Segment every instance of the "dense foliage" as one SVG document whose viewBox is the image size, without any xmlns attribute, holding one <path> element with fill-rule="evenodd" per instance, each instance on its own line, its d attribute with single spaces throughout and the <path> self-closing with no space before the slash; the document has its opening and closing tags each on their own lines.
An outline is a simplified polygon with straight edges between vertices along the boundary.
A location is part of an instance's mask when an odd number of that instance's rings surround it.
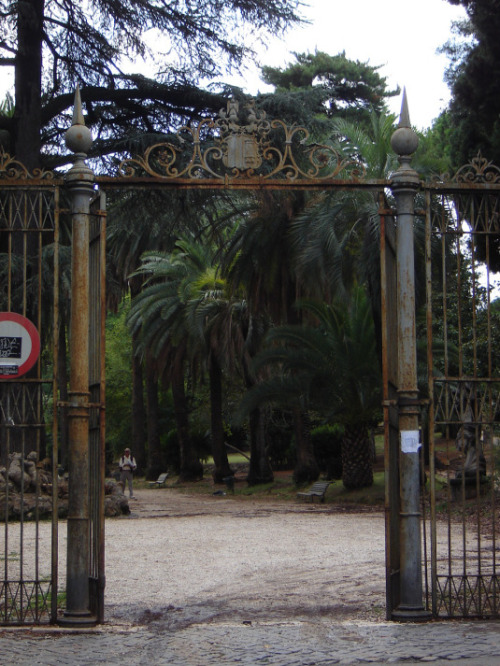
<svg viewBox="0 0 500 666">
<path fill-rule="evenodd" d="M 500 165 L 500 43 L 498 36 L 500 29 L 500 0 L 448 0 L 452 4 L 462 5 L 466 9 L 467 19 L 456 24 L 457 37 L 446 45 L 443 50 L 450 58 L 450 66 L 447 72 L 447 78 L 451 91 L 452 97 L 449 109 L 449 139 L 451 143 L 451 158 L 455 166 L 459 166 L 475 155 L 480 149 L 484 156 Z"/>
</svg>

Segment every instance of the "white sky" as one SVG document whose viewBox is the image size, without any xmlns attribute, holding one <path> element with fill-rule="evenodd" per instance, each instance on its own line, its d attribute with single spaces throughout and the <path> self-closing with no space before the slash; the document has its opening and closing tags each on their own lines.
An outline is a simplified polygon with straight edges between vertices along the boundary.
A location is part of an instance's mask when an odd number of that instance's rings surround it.
<svg viewBox="0 0 500 666">
<path fill-rule="evenodd" d="M 310 21 L 309 25 L 288 32 L 283 39 L 270 40 L 267 51 L 261 45 L 258 50 L 262 64 L 282 67 L 294 60 L 292 53 L 323 51 L 331 55 L 345 51 L 348 58 L 381 66 L 380 73 L 387 78 L 389 88 L 406 86 L 412 125 L 420 129 L 428 127 L 450 100 L 448 90 L 443 78 L 448 59 L 435 51 L 450 38 L 452 21 L 465 15 L 462 8 L 450 5 L 446 0 L 421 0 L 411 2 L 407 0 L 376 0 L 303 0 L 302 16 Z M 249 69 L 243 78 L 230 79 L 250 93 L 267 90 L 259 78 L 259 71 L 256 66 Z M 0 94 L 2 99 L 12 80 L 4 70 L 0 79 Z M 389 101 L 390 111 L 399 114 L 402 100 L 398 97 Z M 136 62 L 132 70 L 143 69 Z"/>
<path fill-rule="evenodd" d="M 308 6 L 302 8 L 302 15 L 310 21 L 311 25 L 287 33 L 283 42 L 277 39 L 270 43 L 268 51 L 259 50 L 263 64 L 281 67 L 294 60 L 291 52 L 313 52 L 317 49 L 332 55 L 344 51 L 349 59 L 365 62 L 375 66 L 381 65 L 380 73 L 387 77 L 389 88 L 406 86 L 412 125 L 420 129 L 428 127 L 446 105 L 449 99 L 449 91 L 442 78 L 448 62 L 446 56 L 436 54 L 436 50 L 451 37 L 451 21 L 464 17 L 465 13 L 462 8 L 450 5 L 446 0 L 378 0 L 303 0 Z M 247 92 L 266 91 L 256 72 L 253 76 L 247 76 Z M 401 98 L 393 98 L 390 102 L 390 111 L 400 114 Z"/>
</svg>

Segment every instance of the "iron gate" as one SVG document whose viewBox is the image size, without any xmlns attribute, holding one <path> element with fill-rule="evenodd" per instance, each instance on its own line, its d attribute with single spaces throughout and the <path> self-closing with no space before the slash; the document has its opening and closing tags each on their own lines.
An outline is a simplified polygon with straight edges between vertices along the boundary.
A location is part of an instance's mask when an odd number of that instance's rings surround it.
<svg viewBox="0 0 500 666">
<path fill-rule="evenodd" d="M 62 298 L 71 264 L 69 215 L 64 183 L 46 171 L 30 175 L 23 165 L 6 155 L 0 154 L 0 311 L 18 313 L 28 318 L 40 333 L 42 352 L 34 368 L 24 376 L 12 379 L 4 375 L 0 377 L 0 564 L 0 625 L 55 623 L 64 604 L 64 585 L 61 580 L 58 550 L 65 539 L 60 520 L 67 516 L 66 445 L 67 387 L 65 383 L 69 316 L 67 294 Z M 103 616 L 104 553 L 103 487 L 104 401 L 103 381 L 104 269 L 104 198 L 99 196 L 91 222 L 90 251 L 90 299 L 92 303 L 89 334 L 90 450 L 89 463 L 92 482 L 89 492 L 90 516 L 89 536 L 90 540 L 89 582 L 91 609 L 101 621 Z"/>
<path fill-rule="evenodd" d="M 434 617 L 498 617 L 500 609 L 500 583 L 498 578 L 497 531 L 500 451 L 500 360 L 498 332 L 500 328 L 498 284 L 494 284 L 494 273 L 500 269 L 499 253 L 500 229 L 500 170 L 479 156 L 452 178 L 425 186 L 426 292 L 426 320 L 427 358 L 421 358 L 422 365 L 427 364 L 427 385 L 421 398 L 428 399 L 428 409 L 424 409 L 427 423 L 428 475 L 425 497 L 431 519 L 426 527 L 431 549 L 426 565 L 428 575 L 427 598 Z"/>
<path fill-rule="evenodd" d="M 21 314 L 34 323 L 51 358 L 54 371 L 46 373 L 40 360 L 28 374 L 13 380 L 4 375 L 0 381 L 1 436 L 0 447 L 1 470 L 0 505 L 2 532 L 0 598 L 0 624 L 18 624 L 54 621 L 57 613 L 58 567 L 57 555 L 58 519 L 46 522 L 47 515 L 58 516 L 57 477 L 57 396 L 58 296 L 55 286 L 59 280 L 59 239 L 60 187 L 49 178 L 32 181 L 19 164 L 3 161 L 0 177 L 15 176 L 2 181 L 0 196 L 0 229 L 1 311 Z M 47 541 L 51 545 L 47 553 Z"/>
<path fill-rule="evenodd" d="M 381 228 L 382 321 L 386 463 L 387 617 L 400 607 L 419 614 L 424 580 L 422 619 L 430 609 L 436 617 L 497 617 L 499 588 L 496 566 L 496 542 L 500 380 L 495 335 L 500 328 L 500 309 L 495 306 L 489 274 L 500 267 L 499 171 L 480 158 L 453 178 L 422 185 L 408 163 L 415 146 L 406 108 L 400 121 L 400 168 L 391 181 L 368 181 L 360 164 L 343 159 L 330 147 L 307 144 L 307 130 L 268 119 L 250 105 L 246 112 L 251 122 L 241 120 L 237 103 L 232 100 L 216 121 L 203 121 L 196 127 L 182 128 L 190 139 L 154 145 L 141 157 L 124 161 L 122 176 L 98 178 L 103 188 L 124 187 L 239 189 L 364 189 L 379 197 Z M 3 528 L 0 624 L 56 622 L 58 590 L 58 496 L 65 482 L 58 482 L 62 428 L 67 416 L 78 421 L 79 448 L 73 464 L 87 453 L 81 423 L 88 421 L 89 468 L 85 472 L 89 511 L 84 500 L 74 513 L 73 552 L 88 541 L 88 553 L 78 561 L 88 573 L 89 586 L 72 585 L 68 624 L 88 612 L 102 622 L 104 611 L 104 494 L 104 196 L 97 194 L 90 212 L 79 205 L 93 190 L 93 174 L 84 163 L 84 148 L 78 149 L 72 175 L 75 195 L 71 209 L 87 246 L 83 265 L 89 269 L 88 293 L 78 292 L 83 304 L 88 304 L 88 329 L 77 328 L 89 341 L 88 383 L 78 384 L 66 399 L 61 365 L 64 361 L 64 313 L 59 298 L 62 272 L 69 245 L 62 242 L 61 208 L 62 184 L 41 173 L 35 179 L 5 157 L 0 176 L 0 258 L 2 310 L 20 312 L 32 318 L 44 337 L 44 362 L 22 381 L 0 380 L 1 446 L 3 485 L 0 489 Z M 426 298 L 417 310 L 427 315 L 416 321 L 420 352 L 420 397 L 399 364 L 403 355 L 412 375 L 411 356 L 416 350 L 411 329 L 411 345 L 406 345 L 401 310 L 416 310 L 402 300 L 401 242 L 424 225 L 425 243 L 421 254 L 426 271 Z M 20 461 L 17 513 L 11 508 L 13 460 Z M 408 498 L 407 481 L 420 464 L 420 487 Z M 76 107 L 75 147 L 84 135 L 81 108 Z M 42 532 L 51 529 L 50 558 L 41 555 Z M 45 492 L 51 506 L 52 524 L 40 522 Z M 419 454 L 414 427 L 419 406 L 423 445 Z M 417 225 L 413 220 L 415 195 L 425 194 Z M 384 196 L 391 187 L 397 203 L 390 211 Z M 204 147 L 200 137 L 215 129 L 215 136 Z M 280 149 L 270 143 L 271 130 L 278 135 Z M 32 506 L 25 502 L 32 489 Z M 83 517 L 89 529 L 81 529 Z"/>
</svg>

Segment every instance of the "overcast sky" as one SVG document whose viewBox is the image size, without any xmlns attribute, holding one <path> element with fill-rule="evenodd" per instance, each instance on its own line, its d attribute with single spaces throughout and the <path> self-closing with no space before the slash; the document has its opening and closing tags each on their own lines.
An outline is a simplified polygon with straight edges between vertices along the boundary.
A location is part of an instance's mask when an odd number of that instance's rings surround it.
<svg viewBox="0 0 500 666">
<path fill-rule="evenodd" d="M 317 49 L 332 55 L 345 51 L 348 58 L 382 66 L 379 73 L 386 76 L 391 87 L 406 86 L 409 101 L 411 122 L 419 129 L 427 127 L 446 105 L 449 99 L 448 89 L 442 78 L 448 61 L 445 56 L 436 54 L 436 50 L 450 38 L 452 21 L 465 16 L 463 9 L 449 4 L 444 0 L 419 0 L 415 2 L 404 0 L 304 0 L 308 6 L 302 8 L 302 13 L 312 24 L 288 33 L 284 41 L 273 40 L 267 52 L 260 48 L 262 63 L 280 67 L 293 60 L 292 52 L 313 52 Z M 265 90 L 256 73 L 247 79 L 250 83 L 248 91 Z M 390 101 L 391 111 L 399 113 L 402 101 L 398 98 Z"/>
<path fill-rule="evenodd" d="M 448 59 L 435 51 L 450 38 L 451 21 L 465 16 L 462 8 L 450 5 L 446 0 L 420 0 L 413 2 L 406 0 L 305 0 L 301 12 L 310 24 L 289 32 L 284 39 L 271 39 L 267 51 L 260 45 L 258 51 L 262 64 L 281 67 L 294 60 L 292 52 L 313 52 L 317 49 L 332 55 L 345 51 L 347 57 L 381 67 L 380 73 L 387 77 L 389 87 L 406 86 L 412 124 L 420 129 L 428 127 L 446 105 L 449 99 L 448 89 L 443 78 Z M 253 93 L 267 89 L 259 77 L 259 70 L 256 66 L 234 82 Z M 3 97 L 6 89 L 12 85 L 12 79 L 2 72 L 0 91 Z M 400 97 L 390 100 L 390 111 L 399 113 L 401 106 Z M 142 69 L 136 62 L 130 69 Z"/>
</svg>

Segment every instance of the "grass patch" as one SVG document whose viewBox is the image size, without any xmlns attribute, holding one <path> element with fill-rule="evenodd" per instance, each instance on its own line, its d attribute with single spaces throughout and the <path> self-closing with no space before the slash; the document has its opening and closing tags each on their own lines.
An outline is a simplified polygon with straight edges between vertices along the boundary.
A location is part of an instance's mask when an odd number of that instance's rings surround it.
<svg viewBox="0 0 500 666">
<path fill-rule="evenodd" d="M 306 484 L 299 487 L 293 482 L 293 471 L 276 472 L 274 482 L 249 486 L 243 478 L 235 480 L 234 495 L 230 493 L 224 484 L 214 484 L 208 471 L 202 480 L 195 482 L 179 482 L 178 477 L 172 476 L 167 481 L 166 488 L 195 495 L 211 495 L 217 491 L 225 491 L 229 496 L 243 501 L 247 499 L 259 500 L 274 499 L 282 501 L 297 501 L 297 492 L 307 489 L 311 484 Z M 378 506 L 383 507 L 385 499 L 385 476 L 383 471 L 376 471 L 374 475 L 374 482 L 371 487 L 354 490 L 345 490 L 341 480 L 332 481 L 325 495 L 325 503 L 330 504 Z M 138 479 L 134 481 L 135 488 L 149 488 L 149 483 L 144 479 Z M 160 487 L 157 492 L 163 492 Z"/>
<path fill-rule="evenodd" d="M 240 471 L 237 476 L 234 488 L 234 495 L 230 493 L 224 484 L 214 484 L 211 475 L 212 463 L 210 458 L 204 466 L 204 478 L 196 482 L 179 482 L 178 476 L 172 475 L 167 479 L 166 488 L 195 495 L 210 495 L 218 491 L 224 491 L 231 497 L 243 500 L 248 499 L 259 500 L 274 499 L 284 501 L 297 501 L 297 492 L 307 489 L 311 484 L 305 484 L 299 487 L 293 482 L 293 470 L 275 472 L 274 482 L 249 486 L 244 478 L 244 471 Z M 385 500 L 385 475 L 382 461 L 374 473 L 374 482 L 371 487 L 354 490 L 345 490 L 341 480 L 333 480 L 325 495 L 325 503 L 330 504 L 362 505 L 383 507 Z M 237 453 L 230 453 L 228 457 L 230 465 L 234 466 L 249 463 L 243 456 Z M 149 483 L 144 477 L 134 478 L 134 487 L 138 489 L 150 489 Z M 383 435 L 376 435 L 376 447 L 379 460 L 383 447 Z M 163 488 L 157 488 L 156 492 L 161 492 Z"/>
<path fill-rule="evenodd" d="M 331 503 L 348 504 L 358 504 L 374 506 L 380 505 L 384 505 L 385 499 L 385 474 L 382 470 L 381 472 L 374 472 L 374 482 L 372 486 L 365 488 L 350 490 L 345 489 L 341 481 L 336 481 L 335 484 L 329 487 L 326 496 L 326 501 Z"/>
</svg>

